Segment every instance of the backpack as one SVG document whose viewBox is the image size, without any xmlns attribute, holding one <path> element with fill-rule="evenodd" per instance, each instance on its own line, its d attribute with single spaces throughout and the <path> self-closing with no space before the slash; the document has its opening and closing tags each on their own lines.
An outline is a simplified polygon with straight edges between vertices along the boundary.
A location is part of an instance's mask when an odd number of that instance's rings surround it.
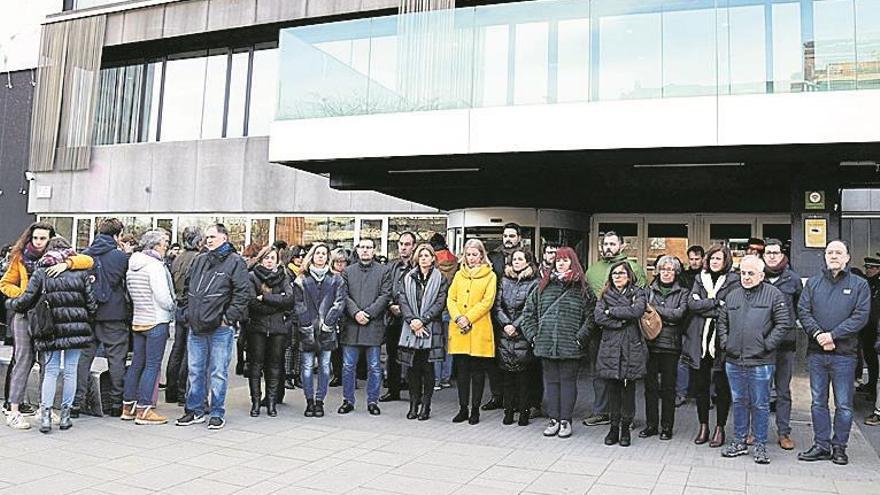
<svg viewBox="0 0 880 495">
<path fill-rule="evenodd" d="M 90 273 L 94 278 L 93 289 L 96 301 L 99 304 L 105 304 L 109 301 L 112 294 L 112 289 L 99 257 L 93 257 L 94 265 Z"/>
<path fill-rule="evenodd" d="M 45 288 L 43 288 L 42 294 L 34 307 L 28 310 L 27 314 L 29 326 L 29 334 L 33 340 L 52 340 L 55 332 L 54 321 Z"/>
</svg>

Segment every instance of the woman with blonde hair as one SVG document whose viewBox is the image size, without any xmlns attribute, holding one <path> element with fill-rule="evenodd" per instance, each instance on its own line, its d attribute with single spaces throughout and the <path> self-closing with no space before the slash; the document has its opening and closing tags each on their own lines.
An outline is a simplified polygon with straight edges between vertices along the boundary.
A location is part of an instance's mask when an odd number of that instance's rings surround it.
<svg viewBox="0 0 880 495">
<path fill-rule="evenodd" d="M 449 334 L 449 353 L 454 355 L 454 365 L 456 369 L 460 410 L 452 421 L 458 423 L 466 420 L 473 425 L 479 423 L 480 409 L 487 367 L 492 365 L 495 354 L 495 347 L 492 322 L 490 313 L 494 303 L 497 287 L 497 279 L 482 242 L 477 239 L 470 239 L 464 245 L 464 255 L 460 268 L 456 273 L 448 291 L 447 306 L 450 315 Z"/>
<path fill-rule="evenodd" d="M 342 370 L 343 360 L 341 348 L 338 345 L 331 353 L 331 373 L 332 377 L 329 383 L 329 387 L 337 387 L 342 385 Z M 348 266 L 349 256 L 348 252 L 341 246 L 332 250 L 330 256 L 330 263 L 331 271 L 341 276 L 344 272 L 346 267 Z"/>
</svg>

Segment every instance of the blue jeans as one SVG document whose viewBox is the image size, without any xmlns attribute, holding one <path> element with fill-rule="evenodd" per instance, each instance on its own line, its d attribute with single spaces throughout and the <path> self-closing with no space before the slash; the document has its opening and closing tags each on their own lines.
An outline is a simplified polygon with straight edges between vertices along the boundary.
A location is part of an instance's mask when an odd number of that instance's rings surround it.
<svg viewBox="0 0 880 495">
<path fill-rule="evenodd" d="M 155 405 L 152 400 L 154 391 L 160 370 L 166 344 L 169 337 L 169 323 L 161 323 L 149 330 L 132 332 L 132 338 L 133 348 L 132 361 L 125 376 L 124 385 L 123 400 L 127 402 L 136 401 L 139 406 Z"/>
<path fill-rule="evenodd" d="M 808 366 L 812 396 L 811 413 L 814 432 L 814 443 L 823 449 L 830 450 L 832 446 L 846 448 L 852 424 L 854 384 L 854 377 L 857 360 L 856 356 L 841 356 L 830 353 L 821 353 L 816 352 L 808 354 Z M 833 387 L 835 408 L 832 439 L 832 425 L 828 403 L 830 387 Z"/>
<path fill-rule="evenodd" d="M 374 404 L 378 403 L 381 387 L 383 372 L 380 359 L 381 355 L 381 346 L 342 346 L 343 354 L 343 372 L 342 376 L 343 388 L 343 398 L 351 404 L 355 405 L 355 385 L 356 379 L 355 374 L 360 352 L 363 348 L 366 354 L 368 379 L 367 380 L 367 404 Z"/>
<path fill-rule="evenodd" d="M 70 407 L 73 402 L 77 386 L 77 373 L 79 357 L 81 353 L 81 349 L 70 349 L 63 351 L 53 351 L 46 353 L 43 370 L 44 374 L 41 390 L 41 407 L 46 408 L 53 407 L 58 377 L 63 371 L 62 407 Z"/>
<path fill-rule="evenodd" d="M 679 361 L 677 368 L 676 391 L 676 397 L 689 397 L 690 374 L 691 368 L 687 365 Z"/>
<path fill-rule="evenodd" d="M 301 377 L 303 384 L 303 389 L 306 399 L 313 399 L 319 401 L 323 401 L 327 394 L 330 372 L 330 367 L 331 351 L 309 352 L 303 350 L 302 355 Z M 317 395 L 315 392 L 313 376 L 314 363 L 316 356 L 318 359 L 318 386 Z"/>
<path fill-rule="evenodd" d="M 437 382 L 449 382 L 451 378 L 452 371 L 453 365 L 453 356 L 447 353 L 445 359 L 441 362 L 434 362 L 435 375 Z"/>
<path fill-rule="evenodd" d="M 770 386 L 775 370 L 775 365 L 745 366 L 727 362 L 725 367 L 732 397 L 733 407 L 735 442 L 745 444 L 749 429 L 750 419 L 752 425 L 756 445 L 766 445 L 767 441 L 770 409 L 769 405 L 770 397 Z"/>
<path fill-rule="evenodd" d="M 227 326 L 220 326 L 214 331 L 203 333 L 189 332 L 187 343 L 189 371 L 188 376 L 188 382 L 189 390 L 186 401 L 186 409 L 197 415 L 205 415 L 205 404 L 207 399 L 206 370 L 210 373 L 210 417 L 222 417 L 226 414 L 224 407 L 227 388 L 227 379 L 230 360 L 234 350 L 234 328 Z"/>
</svg>

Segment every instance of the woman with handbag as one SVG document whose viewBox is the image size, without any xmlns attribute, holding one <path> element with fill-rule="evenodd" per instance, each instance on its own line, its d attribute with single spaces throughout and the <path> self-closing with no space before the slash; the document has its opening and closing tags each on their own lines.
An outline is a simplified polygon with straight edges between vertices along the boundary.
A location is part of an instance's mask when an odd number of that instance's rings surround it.
<svg viewBox="0 0 880 495">
<path fill-rule="evenodd" d="M 65 271 L 54 277 L 50 274 L 52 267 L 65 264 L 76 253 L 63 237 L 54 237 L 45 245 L 45 254 L 36 262 L 36 268 L 23 293 L 9 302 L 11 309 L 18 313 L 26 313 L 34 307 L 35 313 L 28 316 L 39 321 L 30 321 L 30 330 L 34 351 L 42 353 L 43 379 L 41 388 L 40 433 L 50 433 L 52 423 L 51 412 L 54 402 L 58 377 L 63 373 L 63 387 L 59 428 L 64 431 L 72 427 L 70 412 L 76 389 L 78 360 L 82 349 L 87 347 L 94 341 L 90 323 L 97 309 L 97 304 L 88 272 L 83 270 Z"/>
<path fill-rule="evenodd" d="M 645 382 L 646 428 L 639 432 L 639 438 L 647 438 L 659 434 L 661 440 L 670 440 L 672 436 L 675 412 L 675 389 L 679 359 L 681 354 L 681 339 L 690 291 L 680 285 L 679 280 L 682 268 L 678 259 L 664 254 L 655 265 L 658 274 L 648 288 L 648 311 L 652 310 L 660 317 L 661 327 L 659 333 L 647 340 L 648 353 L 647 370 Z M 658 400 L 662 405 L 662 416 L 658 417 Z"/>
<path fill-rule="evenodd" d="M 604 441 L 607 446 L 619 443 L 622 448 L 631 445 L 630 429 L 635 411 L 635 400 L 636 380 L 643 378 L 646 373 L 647 351 L 639 321 L 647 309 L 644 291 L 635 285 L 636 278 L 628 262 L 622 261 L 612 265 L 605 287 L 599 298 L 595 311 L 596 322 L 603 331 L 597 357 L 597 375 L 607 381 L 611 422 L 610 430 Z"/>
<path fill-rule="evenodd" d="M 586 355 L 589 336 L 594 326 L 593 311 L 596 303 L 594 294 L 587 286 L 583 270 L 574 251 L 568 247 L 561 247 L 557 252 L 553 271 L 546 272 L 537 286 L 530 292 L 523 312 L 521 329 L 528 342 L 532 343 L 534 354 L 542 360 L 545 411 L 550 420 L 543 434 L 549 437 L 569 438 L 572 434 L 571 420 L 577 397 L 577 377 L 581 359 Z"/>
<path fill-rule="evenodd" d="M 464 245 L 464 259 L 455 275 L 448 291 L 447 300 L 447 308 L 450 316 L 449 331 L 449 353 L 453 355 L 457 379 L 460 410 L 452 421 L 456 423 L 467 421 L 472 425 L 479 424 L 480 408 L 485 382 L 486 373 L 495 355 L 493 328 L 490 313 L 494 303 L 497 289 L 497 280 L 483 243 L 477 239 L 470 239 Z"/>
<path fill-rule="evenodd" d="M 402 297 L 400 299 L 400 307 L 403 324 L 398 347 L 398 359 L 402 365 L 408 366 L 407 381 L 409 385 L 410 407 L 406 417 L 411 420 L 417 418 L 421 421 L 429 419 L 434 388 L 434 363 L 444 361 L 446 353 L 446 333 L 443 320 L 448 287 L 447 278 L 435 267 L 436 253 L 430 244 L 420 244 L 413 253 L 417 265 L 404 276 Z"/>
<path fill-rule="evenodd" d="M 279 263 L 279 253 L 274 247 L 266 246 L 258 253 L 254 260 L 254 266 L 249 275 L 250 281 L 254 288 L 255 297 L 249 304 L 249 321 L 247 327 L 247 355 L 249 386 L 251 397 L 250 417 L 259 417 L 261 405 L 261 380 L 265 381 L 267 415 L 271 417 L 277 416 L 278 391 L 282 389 L 281 380 L 285 347 L 289 339 L 289 317 L 294 305 L 293 289 L 287 272 Z"/>
<path fill-rule="evenodd" d="M 724 353 L 717 349 L 715 322 L 725 297 L 730 291 L 739 286 L 739 276 L 732 268 L 732 258 L 730 250 L 726 246 L 714 245 L 707 251 L 703 269 L 697 277 L 688 300 L 688 309 L 691 315 L 683 341 L 682 361 L 693 369 L 693 387 L 695 392 L 700 429 L 693 443 L 700 445 L 708 442 L 711 448 L 721 447 L 725 442 L 725 427 L 731 406 L 731 394 L 724 366 Z M 716 427 L 710 442 L 709 433 L 710 392 L 713 383 L 716 395 Z"/>
<path fill-rule="evenodd" d="M 496 353 L 504 384 L 504 413 L 502 424 L 513 425 L 515 412 L 519 412 L 518 425 L 527 427 L 530 418 L 529 403 L 530 384 L 534 383 L 536 370 L 531 346 L 522 332 L 523 311 L 529 294 L 539 283 L 538 272 L 532 253 L 525 248 L 517 248 L 511 254 L 511 264 L 506 266 L 493 311 L 496 323 Z"/>
<path fill-rule="evenodd" d="M 305 417 L 324 417 L 324 403 L 330 378 L 330 365 L 331 353 L 338 345 L 337 330 L 343 316 L 346 296 L 346 288 L 343 276 L 330 268 L 330 247 L 323 243 L 316 243 L 309 251 L 294 282 L 295 311 L 299 325 L 299 349 L 301 353 L 301 368 L 302 386 L 306 400 Z M 314 364 L 316 359 L 318 363 L 318 387 L 316 392 L 313 374 Z"/>
</svg>

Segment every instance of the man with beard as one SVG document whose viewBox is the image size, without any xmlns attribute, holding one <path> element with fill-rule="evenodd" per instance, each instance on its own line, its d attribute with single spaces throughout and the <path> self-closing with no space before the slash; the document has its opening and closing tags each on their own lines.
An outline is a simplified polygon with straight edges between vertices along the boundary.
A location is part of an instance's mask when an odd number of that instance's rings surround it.
<svg viewBox="0 0 880 495">
<path fill-rule="evenodd" d="M 521 227 L 515 223 L 508 223 L 504 225 L 502 235 L 502 245 L 489 253 L 489 258 L 493 269 L 499 282 L 503 279 L 505 267 L 511 263 L 511 258 L 513 251 L 523 246 L 522 245 Z M 503 407 L 503 386 L 500 371 L 494 361 L 487 369 L 492 397 L 481 409 L 485 411 L 499 409 Z M 497 322 L 493 322 L 497 327 Z"/>
<path fill-rule="evenodd" d="M 696 278 L 702 270 L 705 253 L 705 251 L 703 247 L 699 245 L 694 245 L 688 248 L 687 254 L 688 268 L 681 273 L 680 277 L 683 286 L 688 289 L 692 289 Z"/>
<path fill-rule="evenodd" d="M 636 261 L 628 259 L 623 252 L 624 245 L 622 237 L 614 231 L 605 232 L 602 238 L 602 255 L 598 261 L 587 269 L 586 276 L 590 289 L 600 298 L 612 267 L 617 262 L 626 260 L 636 277 L 636 284 L 640 287 L 645 287 L 647 282 L 646 271 Z M 596 331 L 591 334 L 589 353 L 591 365 L 593 369 L 593 385 L 594 391 L 593 414 L 582 421 L 585 426 L 610 425 L 610 416 L 608 412 L 608 397 L 605 380 L 598 378 L 595 372 L 595 367 L 601 335 L 601 331 Z"/>
<path fill-rule="evenodd" d="M 796 310 L 803 287 L 800 276 L 790 268 L 788 258 L 782 251 L 782 243 L 777 239 L 769 239 L 764 246 L 765 280 L 781 291 L 784 297 L 791 324 L 787 329 L 776 349 L 775 370 L 774 378 L 776 397 L 775 407 L 778 443 L 783 450 L 793 450 L 795 445 L 791 437 L 790 419 L 792 403 L 790 385 L 795 362 L 796 338 Z"/>
<path fill-rule="evenodd" d="M 553 242 L 546 242 L 543 248 L 542 255 L 542 260 L 539 269 L 541 278 L 545 277 L 549 273 L 553 271 L 555 264 L 556 253 L 558 249 L 559 245 Z"/>
<path fill-rule="evenodd" d="M 404 277 L 412 268 L 412 255 L 415 247 L 416 235 L 409 231 L 401 233 L 398 242 L 398 249 L 399 257 L 390 264 L 388 268 L 390 273 L 392 285 L 391 298 L 389 306 L 390 321 L 386 328 L 385 344 L 386 348 L 386 367 L 387 393 L 379 398 L 379 402 L 387 402 L 400 400 L 401 380 L 401 365 L 397 360 L 397 349 L 403 324 L 399 302 L 403 294 Z"/>
</svg>

